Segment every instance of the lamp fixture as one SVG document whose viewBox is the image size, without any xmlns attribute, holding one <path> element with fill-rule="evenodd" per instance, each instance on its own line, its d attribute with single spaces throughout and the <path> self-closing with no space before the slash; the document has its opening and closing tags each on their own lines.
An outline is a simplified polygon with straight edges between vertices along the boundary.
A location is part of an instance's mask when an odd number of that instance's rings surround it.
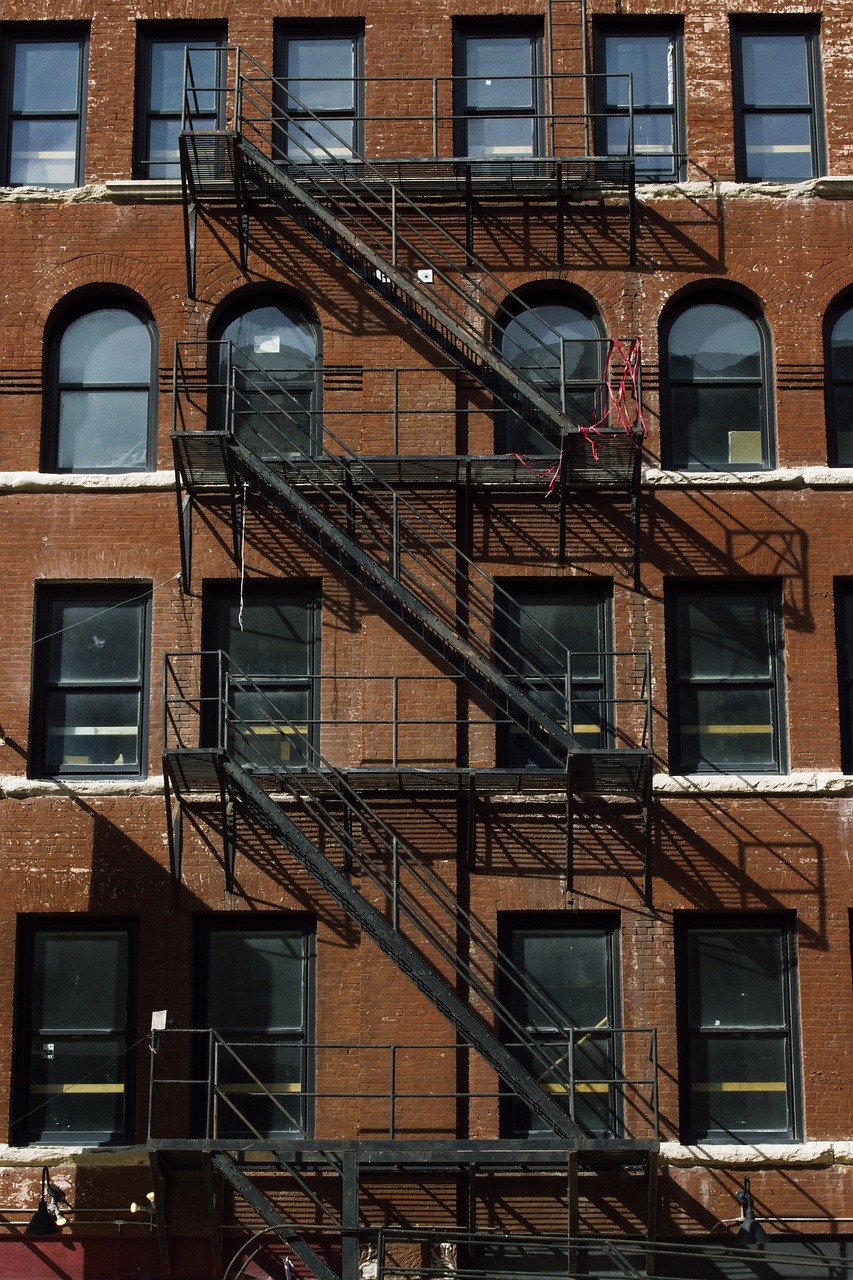
<svg viewBox="0 0 853 1280">
<path fill-rule="evenodd" d="M 51 1182 L 48 1167 L 43 1165 L 41 1175 L 41 1196 L 37 1207 L 24 1231 L 25 1236 L 48 1236 L 58 1234 L 67 1221 L 60 1211 L 59 1204 L 69 1205 L 65 1193 L 55 1184 Z"/>
<path fill-rule="evenodd" d="M 130 1204 L 130 1212 L 134 1214 L 145 1212 L 153 1214 L 155 1203 L 155 1194 L 153 1190 L 146 1193 L 145 1199 L 148 1203 L 135 1201 Z"/>
<path fill-rule="evenodd" d="M 737 1235 L 738 1242 L 748 1247 L 763 1247 L 768 1241 L 768 1235 L 755 1215 L 751 1191 L 749 1175 L 745 1175 L 743 1189 L 735 1193 L 735 1198 L 743 1208 L 742 1220 Z"/>
</svg>

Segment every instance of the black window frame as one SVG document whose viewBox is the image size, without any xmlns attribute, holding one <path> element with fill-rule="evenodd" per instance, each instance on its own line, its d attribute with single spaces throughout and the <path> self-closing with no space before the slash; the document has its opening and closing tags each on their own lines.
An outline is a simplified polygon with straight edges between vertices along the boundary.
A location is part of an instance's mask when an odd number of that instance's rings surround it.
<svg viewBox="0 0 853 1280">
<path fill-rule="evenodd" d="M 823 330 L 825 375 L 824 380 L 828 462 L 831 467 L 853 467 L 853 359 L 850 360 L 850 373 L 836 373 L 834 335 L 838 324 L 848 316 L 853 324 L 853 296 L 848 294 L 829 308 L 825 316 Z M 841 429 L 843 416 L 839 411 L 839 397 L 845 393 L 850 402 L 851 414 L 845 431 Z M 849 436 L 846 449 L 839 448 L 839 435 Z"/>
<path fill-rule="evenodd" d="M 635 125 L 635 177 L 638 182 L 661 183 L 683 181 L 686 177 L 686 120 L 683 19 L 655 18 L 597 19 L 593 32 L 593 54 L 596 71 L 595 86 L 597 151 L 600 155 L 619 156 L 627 152 L 609 149 L 608 124 L 613 118 L 628 117 L 627 108 L 611 100 L 611 83 L 608 79 L 607 52 L 607 38 L 617 35 L 668 37 L 672 43 L 673 101 L 671 105 L 639 103 L 634 94 L 633 109 Z M 671 119 L 673 143 L 672 162 L 667 169 L 646 176 L 637 161 L 636 142 L 636 121 L 644 117 L 665 116 Z"/>
<path fill-rule="evenodd" d="M 10 1127 L 10 1140 L 17 1145 L 58 1145 L 77 1143 L 88 1146 L 118 1146 L 133 1142 L 136 1123 L 136 1061 L 134 1056 L 138 953 L 137 923 L 124 919 L 84 920 L 77 916 L 19 916 L 15 984 L 16 1015 L 13 1042 L 13 1115 Z M 41 935 L 62 935 L 81 938 L 110 935 L 123 936 L 126 941 L 127 986 L 125 1008 L 125 1026 L 121 1028 L 37 1028 L 34 1024 L 35 1007 L 33 998 L 36 940 Z M 78 1042 L 85 1039 L 123 1038 L 123 1124 L 117 1128 L 44 1131 L 35 1124 L 35 1118 L 43 1108 L 33 1104 L 32 1060 L 34 1039 L 45 1039 L 50 1034 L 54 1045 L 61 1037 Z M 82 1080 L 66 1082 L 84 1086 L 93 1073 L 87 1070 Z M 107 1067 L 117 1060 L 114 1056 L 106 1060 Z"/>
<path fill-rule="evenodd" d="M 622 1070 L 623 1049 L 622 1038 L 618 1033 L 622 1025 L 621 951 L 621 920 L 618 912 L 593 912 L 573 913 L 541 911 L 500 913 L 498 921 L 498 940 L 500 953 L 510 965 L 523 972 L 513 955 L 513 941 L 516 936 L 573 934 L 604 935 L 606 969 L 603 979 L 609 1028 L 577 1028 L 585 1032 L 584 1039 L 589 1045 L 598 1040 L 602 1046 L 608 1072 L 617 1080 Z M 524 1104 L 504 1088 L 500 1098 L 500 1129 L 503 1137 L 526 1138 L 552 1132 L 546 1123 L 537 1119 Z M 588 1124 L 578 1108 L 578 1099 L 583 1098 L 584 1090 L 578 1088 L 575 1100 L 576 1121 L 585 1134 L 599 1138 L 614 1138 L 622 1136 L 625 1124 L 623 1091 L 613 1084 L 607 1091 L 605 1124 Z M 528 1036 L 536 1043 L 559 1045 L 558 1059 L 567 1051 L 566 1029 L 549 1026 L 537 1027 L 528 1022 L 523 1025 Z M 518 986 L 502 975 L 499 987 L 499 998 L 505 1009 L 518 1020 L 519 1013 L 515 1005 L 520 993 Z M 512 1032 L 505 1026 L 501 1026 L 501 1039 L 512 1047 Z M 594 1097 L 602 1092 L 590 1090 Z M 569 1100 L 567 1096 L 565 1104 L 569 1110 Z"/>
<path fill-rule="evenodd" d="M 564 604 L 568 609 L 582 601 L 596 607 L 598 630 L 604 645 L 598 651 L 604 658 L 593 677 L 572 671 L 572 732 L 577 733 L 583 750 L 583 733 L 595 731 L 598 741 L 593 747 L 606 749 L 612 743 L 614 726 L 610 722 L 607 709 L 612 705 L 614 681 L 613 660 L 613 582 L 609 579 L 569 580 L 511 578 L 500 581 L 499 609 L 495 621 L 494 649 L 500 668 L 525 675 L 524 636 L 536 636 L 535 627 L 525 626 L 525 611 L 534 615 L 538 602 L 548 608 Z M 499 768 L 564 769 L 566 765 L 514 724 L 505 721 L 498 726 L 495 750 Z M 558 719 L 565 718 L 565 706 L 555 709 L 551 690 L 555 682 L 546 678 L 552 673 L 544 672 L 545 678 L 533 675 L 524 678 L 522 688 L 532 700 L 541 699 L 551 715 Z M 604 708 L 604 714 L 589 713 L 588 725 L 582 709 L 587 701 Z M 541 644 L 549 644 L 547 634 L 543 634 Z M 583 698 L 583 690 L 595 695 L 591 698 Z M 564 648 L 560 636 L 554 635 L 560 646 Z"/>
<path fill-rule="evenodd" d="M 150 125 L 153 120 L 177 120 L 179 127 L 183 116 L 182 108 L 175 111 L 155 111 L 151 104 L 152 72 L 152 54 L 154 46 L 161 44 L 191 48 L 210 42 L 221 51 L 217 59 L 217 74 L 215 110 L 193 113 L 191 127 L 197 130 L 205 125 L 212 131 L 223 129 L 225 124 L 225 85 L 227 73 L 227 24 L 223 22 L 181 22 L 155 23 L 139 22 L 137 31 L 136 79 L 133 160 L 133 177 L 138 180 L 161 181 L 180 178 L 180 161 L 151 161 Z M 158 174 L 151 178 L 150 168 L 154 165 L 173 165 L 174 172 L 167 175 Z M 199 88 L 210 89 L 206 85 Z"/>
<path fill-rule="evenodd" d="M 834 583 L 834 600 L 838 667 L 840 735 L 841 741 L 841 762 L 843 773 L 853 773 L 853 579 L 840 579 Z"/>
<path fill-rule="evenodd" d="M 732 473 L 773 469 L 776 463 L 775 398 L 774 394 L 772 338 L 769 326 L 763 314 L 740 297 L 726 292 L 694 293 L 667 310 L 659 327 L 662 459 L 665 468 L 689 472 L 710 472 Z M 679 435 L 676 410 L 673 403 L 673 392 L 690 387 L 709 392 L 716 388 L 726 391 L 757 388 L 759 393 L 757 429 L 761 439 L 761 461 L 731 462 L 731 438 L 729 443 L 730 455 L 727 465 L 710 466 L 701 461 L 693 463 L 689 459 L 687 438 Z M 669 349 L 670 337 L 674 325 L 693 308 L 703 306 L 725 307 L 739 313 L 753 324 L 758 335 L 759 375 L 752 376 L 693 379 L 673 376 L 671 354 Z"/>
<path fill-rule="evenodd" d="M 46 334 L 44 366 L 44 384 L 41 471 L 51 473 L 84 474 L 121 474 L 133 472 L 148 472 L 156 470 L 159 386 L 158 381 L 158 328 L 151 314 L 137 302 L 122 295 L 100 294 L 66 309 L 53 320 Z M 146 390 L 148 397 L 144 462 L 137 466 L 106 466 L 79 468 L 59 465 L 60 439 L 60 406 L 62 391 L 76 388 L 88 391 L 116 392 Z M 61 346 L 66 333 L 72 324 L 84 317 L 101 311 L 126 311 L 147 329 L 150 342 L 149 377 L 147 383 L 60 383 Z"/>
<path fill-rule="evenodd" d="M 195 992 L 196 1026 L 207 1028 L 211 1026 L 209 1018 L 209 999 L 212 938 L 219 934 L 243 934 L 257 937 L 278 935 L 299 936 L 303 939 L 303 1022 L 300 1032 L 293 1029 L 283 1032 L 253 1027 L 232 1028 L 234 1035 L 229 1042 L 229 1028 L 218 1030 L 227 1043 L 236 1043 L 238 1037 L 258 1036 L 258 1043 L 269 1043 L 271 1038 L 280 1033 L 285 1044 L 301 1046 L 304 1083 L 301 1118 L 301 1126 L 267 1132 L 266 1137 L 303 1137 L 302 1129 L 310 1136 L 314 1130 L 316 1103 L 314 1081 L 316 1077 L 315 1045 L 317 921 L 312 914 L 296 912 L 276 915 L 200 916 L 196 919 L 195 939 Z M 211 1119 L 206 1114 L 206 1091 L 198 1093 L 194 1101 L 194 1128 L 197 1133 L 206 1133 Z M 206 1076 L 209 1062 L 209 1050 L 206 1038 L 195 1046 L 196 1076 Z M 251 1129 L 244 1127 L 236 1116 L 235 1131 L 241 1137 L 252 1137 Z"/>
<path fill-rule="evenodd" d="M 274 26 L 274 94 L 276 123 L 273 138 L 273 158 L 281 165 L 294 165 L 298 170 L 314 164 L 321 166 L 352 163 L 365 155 L 365 25 L 363 20 L 319 18 L 315 21 L 277 19 Z M 318 110 L 289 107 L 288 85 L 290 81 L 289 68 L 288 41 L 298 38 L 315 40 L 349 38 L 353 41 L 353 108 L 333 108 Z M 306 154 L 293 156 L 289 154 L 289 120 L 314 123 L 312 113 L 342 137 L 334 121 L 352 121 L 353 143 L 349 155 L 324 154 L 316 161 Z M 297 150 L 302 150 L 300 127 L 298 123 L 295 132 Z"/>
<path fill-rule="evenodd" d="M 253 600 L 267 600 L 279 606 L 291 603 L 306 610 L 310 633 L 305 648 L 307 671 L 298 675 L 254 675 L 251 671 L 233 672 L 229 669 L 229 653 L 224 647 L 225 637 L 222 633 L 222 610 L 229 601 L 232 605 L 240 599 L 240 584 L 233 581 L 205 581 L 202 591 L 202 645 L 206 656 L 202 672 L 203 702 L 201 720 L 202 742 L 209 744 L 217 743 L 224 732 L 225 746 L 249 770 L 271 768 L 273 762 L 266 757 L 253 762 L 250 754 L 241 753 L 227 723 L 221 723 L 219 717 L 226 712 L 215 692 L 220 669 L 211 655 L 221 650 L 224 656 L 222 672 L 229 694 L 239 700 L 242 687 L 250 692 L 252 684 L 272 698 L 278 693 L 303 693 L 308 723 L 306 741 L 294 751 L 294 760 L 286 762 L 288 768 L 304 767 L 318 758 L 320 736 L 319 714 L 320 700 L 318 684 L 321 654 L 322 596 L 320 585 L 312 581 L 285 581 L 245 583 L 242 590 L 243 610 Z M 266 718 L 272 719 L 272 707 L 264 702 L 258 712 L 262 729 Z M 283 752 L 283 743 L 292 737 L 286 725 L 285 732 L 278 749 Z"/>
<path fill-rule="evenodd" d="M 454 155 L 460 160 L 476 163 L 481 173 L 486 165 L 486 171 L 501 172 L 508 164 L 515 170 L 520 166 L 529 166 L 531 162 L 546 154 L 544 71 L 544 25 L 541 19 L 501 18 L 488 20 L 460 19 L 453 21 L 453 123 Z M 525 36 L 531 38 L 531 69 L 518 77 L 509 68 L 504 74 L 514 79 L 531 79 L 531 106 L 513 108 L 500 105 L 494 108 L 478 107 L 470 103 L 467 89 L 468 41 L 476 38 L 491 39 L 502 36 L 509 37 Z M 532 151 L 528 154 L 500 154 L 470 155 L 468 143 L 468 120 L 509 119 L 532 119 Z"/>
<path fill-rule="evenodd" d="M 0 97 L 3 113 L 2 141 L 0 145 L 0 168 L 3 186 L 29 186 L 52 190 L 64 190 L 82 186 L 85 180 L 85 145 L 88 85 L 89 25 L 46 22 L 35 22 L 24 24 L 8 24 L 3 31 L 2 44 L 2 64 L 5 84 Z M 78 79 L 76 108 L 72 111 L 64 110 L 40 111 L 36 110 L 16 111 L 13 106 L 15 54 L 17 46 L 23 44 L 50 44 L 55 43 L 76 43 L 78 50 Z M 76 120 L 75 141 L 74 178 L 72 182 L 52 183 L 12 182 L 13 151 L 12 136 L 14 121 L 27 119 L 38 120 Z"/>
<path fill-rule="evenodd" d="M 757 1142 L 792 1142 L 801 1139 L 803 1121 L 797 937 L 796 918 L 791 914 L 734 912 L 710 915 L 681 912 L 675 916 L 676 991 L 678 1013 L 680 1137 L 683 1142 L 690 1144 L 705 1142 L 736 1145 Z M 692 936 L 717 932 L 736 933 L 775 933 L 779 935 L 782 971 L 778 976 L 785 1017 L 782 1022 L 743 1026 L 703 1026 L 692 1014 L 690 994 L 690 975 L 694 968 L 690 940 Z M 694 1081 L 691 1066 L 693 1047 L 715 1039 L 729 1041 L 769 1038 L 785 1039 L 785 1090 L 789 1125 L 784 1130 L 747 1126 L 735 1129 L 698 1123 L 692 1098 L 697 1085 L 704 1086 L 701 1092 L 712 1093 L 714 1084 L 726 1084 L 724 1080 Z M 737 1069 L 737 1053 L 726 1054 L 726 1063 Z M 732 1083 L 749 1085 L 763 1082 L 747 1080 Z M 743 1088 L 728 1092 L 751 1092 Z"/>
<path fill-rule="evenodd" d="M 820 19 L 769 16 L 765 19 L 731 19 L 731 35 L 732 83 L 735 144 L 735 177 L 740 182 L 798 183 L 822 176 L 826 171 L 826 157 L 823 90 L 820 50 Z M 806 39 L 806 49 L 809 104 L 749 104 L 744 100 L 742 38 L 755 35 L 768 36 L 803 35 Z M 749 170 L 746 137 L 746 122 L 750 117 L 782 115 L 782 114 L 807 116 L 810 123 L 811 172 L 800 177 L 753 176 Z"/>
<path fill-rule="evenodd" d="M 560 291 L 547 289 L 525 294 L 523 308 L 511 299 L 500 313 L 493 332 L 502 359 L 533 384 L 563 412 L 577 419 L 580 425 L 589 426 L 596 411 L 607 410 L 600 392 L 606 357 L 605 348 L 607 334 L 603 319 L 595 306 L 588 301 Z M 542 345 L 543 361 L 527 366 L 517 363 L 507 349 L 510 325 L 529 316 L 534 322 L 537 309 L 547 307 L 562 307 L 575 313 L 590 323 L 597 336 L 588 340 L 596 343 L 595 378 L 568 378 L 561 384 L 559 365 L 553 377 L 542 377 L 547 353 Z M 501 409 L 495 415 L 495 447 L 498 454 L 505 453 L 546 456 L 559 454 L 560 439 L 547 439 L 543 422 L 532 423 L 506 409 Z M 591 410 L 589 421 L 582 421 L 575 398 L 590 398 Z M 566 407 L 563 409 L 563 389 L 566 394 Z"/>
<path fill-rule="evenodd" d="M 29 776 L 45 778 L 109 778 L 144 779 L 147 775 L 151 646 L 151 584 L 136 581 L 120 583 L 85 582 L 76 584 L 58 583 L 37 583 L 35 597 L 35 636 L 32 659 Z M 137 748 L 138 764 L 99 762 L 74 762 L 51 767 L 47 750 L 48 727 L 47 722 L 49 694 L 54 690 L 75 692 L 100 689 L 108 691 L 138 690 Z M 124 603 L 135 605 L 139 618 L 139 681 L 109 680 L 50 680 L 47 673 L 53 656 L 52 644 L 57 640 L 57 630 L 50 621 L 54 606 L 65 603 L 94 607 L 96 616 Z"/>
<path fill-rule="evenodd" d="M 734 774 L 760 773 L 774 776 L 787 773 L 788 763 L 783 603 L 781 584 L 776 581 L 692 580 L 688 582 L 667 584 L 665 592 L 667 669 L 669 674 L 669 765 L 671 773 Z M 682 612 L 691 598 L 712 601 L 717 597 L 765 598 L 770 674 L 766 677 L 699 677 L 681 676 L 681 661 L 688 656 L 681 650 Z M 685 691 L 703 689 L 712 694 L 717 691 L 731 693 L 739 689 L 754 690 L 762 687 L 769 691 L 768 705 L 771 718 L 771 752 L 766 758 L 770 763 L 763 767 L 752 762 L 730 762 L 728 766 L 708 764 L 696 767 L 701 748 L 690 754 L 685 750 L 684 738 L 688 730 L 682 708 Z M 726 734 L 720 725 L 715 724 L 706 733 Z M 752 726 L 733 726 L 731 737 Z M 695 715 L 697 740 L 702 730 L 697 711 Z"/>
</svg>

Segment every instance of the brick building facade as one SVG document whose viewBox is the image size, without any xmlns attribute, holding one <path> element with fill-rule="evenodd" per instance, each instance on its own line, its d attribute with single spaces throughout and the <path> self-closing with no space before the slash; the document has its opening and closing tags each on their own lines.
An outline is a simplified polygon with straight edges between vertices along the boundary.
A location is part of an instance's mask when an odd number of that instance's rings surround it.
<svg viewBox="0 0 853 1280">
<path fill-rule="evenodd" d="M 5 543 L 0 950 L 0 1274 L 18 1277 L 299 1276 L 612 1275 L 847 1276 L 853 1208 L 850 807 L 853 795 L 853 414 L 849 6 L 543 0 L 326 3 L 61 6 L 25 0 L 3 8 L 0 503 Z M 59 1232 L 43 1169 L 72 1205 Z M 24 1234 L 43 1195 L 54 1230 Z"/>
</svg>

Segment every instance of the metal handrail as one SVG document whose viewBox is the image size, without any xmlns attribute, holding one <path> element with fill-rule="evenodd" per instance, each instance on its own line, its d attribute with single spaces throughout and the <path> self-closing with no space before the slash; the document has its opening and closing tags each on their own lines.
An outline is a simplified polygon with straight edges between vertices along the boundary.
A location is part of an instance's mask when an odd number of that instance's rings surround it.
<svg viewBox="0 0 853 1280">
<path fill-rule="evenodd" d="M 242 1097 L 263 1099 L 286 1124 L 284 1128 L 308 1139 L 310 1132 L 294 1113 L 300 1108 L 306 1116 L 315 1113 L 317 1129 L 323 1130 L 323 1115 L 317 1115 L 318 1104 L 338 1104 L 342 1102 L 383 1103 L 385 1108 L 369 1108 L 375 1127 L 385 1109 L 385 1136 L 395 1141 L 406 1128 L 400 1111 L 408 1104 L 424 1101 L 452 1104 L 489 1105 L 489 1110 L 508 1094 L 499 1082 L 465 1090 L 455 1085 L 457 1056 L 471 1048 L 463 1043 L 312 1041 L 295 1036 L 224 1035 L 213 1028 L 171 1027 L 150 1034 L 148 1141 L 158 1141 L 157 1102 L 173 1112 L 173 1091 L 185 1096 L 199 1091 L 205 1098 L 203 1133 L 197 1135 L 213 1142 L 221 1138 L 221 1106 L 260 1142 L 267 1137 L 235 1099 Z M 570 1115 L 575 1119 L 578 1097 L 606 1093 L 613 1122 L 611 1137 L 656 1138 L 659 1134 L 657 1040 L 655 1027 L 573 1027 L 549 1038 L 549 1044 L 564 1044 L 567 1071 L 559 1087 Z M 305 1077 L 283 1094 L 279 1082 L 265 1082 L 251 1064 L 253 1050 L 287 1046 L 299 1048 Z M 590 1038 L 607 1036 L 614 1047 L 608 1058 L 606 1075 L 594 1076 L 577 1065 L 576 1053 Z M 223 1081 L 220 1063 L 226 1059 L 243 1074 L 240 1080 Z M 190 1068 L 190 1073 L 169 1074 L 169 1056 L 181 1058 Z M 621 1064 L 627 1052 L 635 1063 L 648 1062 L 648 1069 L 626 1073 Z M 344 1087 L 356 1055 L 359 1087 Z M 280 1101 L 283 1095 L 298 1102 L 291 1110 Z M 446 1124 L 436 1129 L 453 1127 L 456 1116 L 449 1116 Z M 508 1042 L 509 1048 L 526 1048 Z"/>
</svg>

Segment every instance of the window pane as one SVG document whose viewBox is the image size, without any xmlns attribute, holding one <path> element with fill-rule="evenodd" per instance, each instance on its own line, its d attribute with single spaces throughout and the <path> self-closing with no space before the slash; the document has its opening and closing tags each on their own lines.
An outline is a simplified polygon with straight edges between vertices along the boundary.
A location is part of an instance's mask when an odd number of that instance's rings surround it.
<svg viewBox="0 0 853 1280">
<path fill-rule="evenodd" d="M 140 649 L 141 607 L 138 601 L 117 602 L 106 595 L 90 603 L 59 599 L 52 601 L 49 612 L 49 632 L 61 632 L 49 642 L 50 657 L 49 678 L 53 681 L 81 681 L 87 683 L 111 682 L 120 680 L 137 681 L 141 678 Z"/>
<path fill-rule="evenodd" d="M 218 602 L 217 632 L 219 640 L 217 645 L 228 653 L 239 672 L 252 678 L 303 675 L 309 674 L 311 667 L 311 644 L 314 601 L 294 594 L 290 597 L 244 596 L 241 627 L 239 598 L 223 595 Z"/>
<path fill-rule="evenodd" d="M 507 322 L 501 342 L 501 351 L 506 360 L 535 379 L 538 374 L 549 379 L 560 376 L 562 347 L 562 368 L 568 381 L 579 379 L 599 380 L 601 335 L 593 319 L 575 308 L 557 304 L 539 304 Z"/>
<path fill-rule="evenodd" d="M 498 155 L 505 157 L 534 155 L 535 151 L 535 123 L 532 118 L 471 117 L 467 122 L 466 131 L 467 142 L 466 154 L 473 157 Z"/>
<path fill-rule="evenodd" d="M 532 110 L 535 104 L 533 75 L 535 39 L 529 36 L 475 36 L 467 39 L 465 47 L 466 101 L 469 108 L 486 111 L 510 108 Z M 525 78 L 508 78 L 517 75 Z"/>
<path fill-rule="evenodd" d="M 669 35 L 639 34 L 607 34 L 605 38 L 605 63 L 608 76 L 606 83 L 606 106 L 628 108 L 628 75 L 633 75 L 633 100 L 635 108 L 645 106 L 674 105 L 674 55 L 672 39 Z"/>
<path fill-rule="evenodd" d="M 670 377 L 682 381 L 740 378 L 759 378 L 761 374 L 761 348 L 759 331 L 753 320 L 735 308 L 713 303 L 693 305 L 676 319 L 670 330 L 668 348 Z"/>
<path fill-rule="evenodd" d="M 305 1077 L 305 1050 L 302 1043 L 270 1044 L 235 1043 L 232 1038 L 233 1051 L 218 1047 L 215 1068 L 221 1096 L 216 1102 L 217 1114 L 216 1131 L 220 1137 L 244 1135 L 253 1130 L 265 1137 L 305 1129 L 305 1092 L 309 1087 Z M 264 1089 L 258 1087 L 252 1076 L 263 1083 Z"/>
<path fill-rule="evenodd" d="M 310 723 L 311 687 L 281 688 L 265 684 L 260 690 L 243 690 L 232 685 L 228 709 L 229 733 L 229 749 L 237 762 L 248 766 L 274 768 L 281 764 L 296 768 L 308 762 L 308 745 L 312 728 Z"/>
<path fill-rule="evenodd" d="M 746 1035 L 741 1036 L 705 1037 L 695 1040 L 691 1048 L 691 1113 L 697 1134 L 718 1131 L 736 1136 L 745 1132 L 788 1133 L 792 1127 L 789 1103 L 787 1036 L 768 1036 Z"/>
<path fill-rule="evenodd" d="M 761 106 L 810 105 L 807 35 L 794 33 L 786 34 L 743 34 L 740 38 L 742 69 L 742 89 L 744 105 Z"/>
<path fill-rule="evenodd" d="M 34 937 L 31 1000 L 32 1027 L 43 1030 L 75 1030 L 86 1029 L 107 1031 L 125 1028 L 128 984 L 128 939 L 124 933 L 87 933 L 43 932 Z"/>
<path fill-rule="evenodd" d="M 773 670 L 774 647 L 767 593 L 715 593 L 682 598 L 681 625 L 679 636 L 679 675 L 685 678 L 726 679 L 771 678 Z"/>
<path fill-rule="evenodd" d="M 512 961 L 525 973 L 530 985 L 530 994 L 514 989 L 514 1014 L 527 1026 L 541 1030 L 555 1029 L 553 1021 L 544 1017 L 536 1002 L 537 991 L 562 1015 L 563 1025 L 589 1028 L 608 1023 L 610 1007 L 610 977 L 608 932 L 604 929 L 562 930 L 535 932 L 518 931 L 513 937 Z"/>
<path fill-rule="evenodd" d="M 681 691 L 679 713 L 681 730 L 680 767 L 687 772 L 709 769 L 728 771 L 775 771 L 778 767 L 774 718 L 775 700 L 772 690 L 743 688 L 729 689 L 706 689 L 694 686 Z"/>
<path fill-rule="evenodd" d="M 34 1037 L 29 1064 L 29 1106 L 34 1114 L 28 1120 L 32 1140 L 43 1140 L 49 1136 L 75 1133 L 93 1136 L 119 1137 L 125 1125 L 125 1037 L 76 1037 Z"/>
<path fill-rule="evenodd" d="M 12 112 L 36 112 L 40 113 L 77 112 L 79 104 L 79 81 L 81 46 L 78 40 L 65 41 L 19 41 L 15 43 L 14 52 Z"/>
<path fill-rule="evenodd" d="M 670 400 L 672 419 L 672 464 L 676 467 L 710 470 L 724 470 L 762 468 L 765 464 L 762 424 L 762 389 L 757 386 L 694 385 L 671 388 Z"/>
<path fill-rule="evenodd" d="M 147 391 L 88 392 L 66 391 L 60 393 L 57 465 L 60 470 L 95 471 L 110 469 L 140 469 L 145 466 L 148 440 L 149 396 Z"/>
<path fill-rule="evenodd" d="M 76 181 L 77 145 L 77 119 L 31 120 L 12 121 L 9 179 L 11 185 L 70 186 Z"/>
<path fill-rule="evenodd" d="M 284 373 L 312 369 L 318 360 L 316 326 L 307 316 L 277 307 L 262 307 L 243 313 L 228 324 L 222 334 L 223 341 L 233 343 L 235 350 L 235 360 L 239 363 L 240 354 L 245 354 L 248 368 L 259 367 Z"/>
<path fill-rule="evenodd" d="M 81 765 L 138 766 L 140 703 L 138 693 L 67 692 L 54 690 L 48 692 L 46 699 L 46 728 L 45 761 L 48 768 Z"/>
<path fill-rule="evenodd" d="M 782 933 L 777 929 L 741 929 L 734 930 L 718 929 L 692 932 L 688 938 L 688 970 L 691 1025 L 695 1027 L 759 1027 L 784 1026 L 786 1018 L 783 978 L 785 963 Z"/>
<path fill-rule="evenodd" d="M 853 378 L 853 306 L 840 316 L 833 327 L 831 341 L 831 355 L 833 376 L 841 378 Z"/>
<path fill-rule="evenodd" d="M 305 1023 L 305 984 L 306 938 L 302 932 L 265 932 L 224 931 L 211 934 L 209 958 L 208 1013 L 210 1024 L 222 1032 L 290 1030 L 303 1031 Z"/>
<path fill-rule="evenodd" d="M 356 45 L 352 36 L 295 37 L 287 39 L 287 84 L 292 96 L 287 99 L 287 110 L 308 109 L 320 114 L 330 111 L 355 111 L 355 65 Z"/>
<path fill-rule="evenodd" d="M 154 112 L 165 112 L 181 114 L 183 103 L 183 87 L 185 52 L 188 46 L 192 47 L 188 88 L 192 87 L 191 109 L 197 113 L 215 113 L 217 109 L 217 96 L 213 89 L 218 84 L 219 55 L 216 41 L 190 39 L 182 41 L 153 40 L 150 46 L 150 96 L 149 109 Z"/>
<path fill-rule="evenodd" d="M 98 384 L 148 383 L 151 375 L 151 342 L 148 327 L 140 318 L 125 310 L 108 308 L 89 312 L 69 324 L 63 333 L 60 351 L 59 374 L 61 383 Z"/>
<path fill-rule="evenodd" d="M 287 127 L 287 157 L 297 163 L 312 161 L 320 163 L 333 159 L 351 160 L 354 154 L 356 121 L 352 119 L 334 117 L 326 124 L 309 118 L 290 120 Z"/>
<path fill-rule="evenodd" d="M 771 115 L 751 114 L 744 117 L 744 128 L 746 159 L 750 179 L 757 181 L 797 181 L 809 179 L 813 174 L 811 131 L 811 116 L 806 114 L 775 113 Z"/>
</svg>

